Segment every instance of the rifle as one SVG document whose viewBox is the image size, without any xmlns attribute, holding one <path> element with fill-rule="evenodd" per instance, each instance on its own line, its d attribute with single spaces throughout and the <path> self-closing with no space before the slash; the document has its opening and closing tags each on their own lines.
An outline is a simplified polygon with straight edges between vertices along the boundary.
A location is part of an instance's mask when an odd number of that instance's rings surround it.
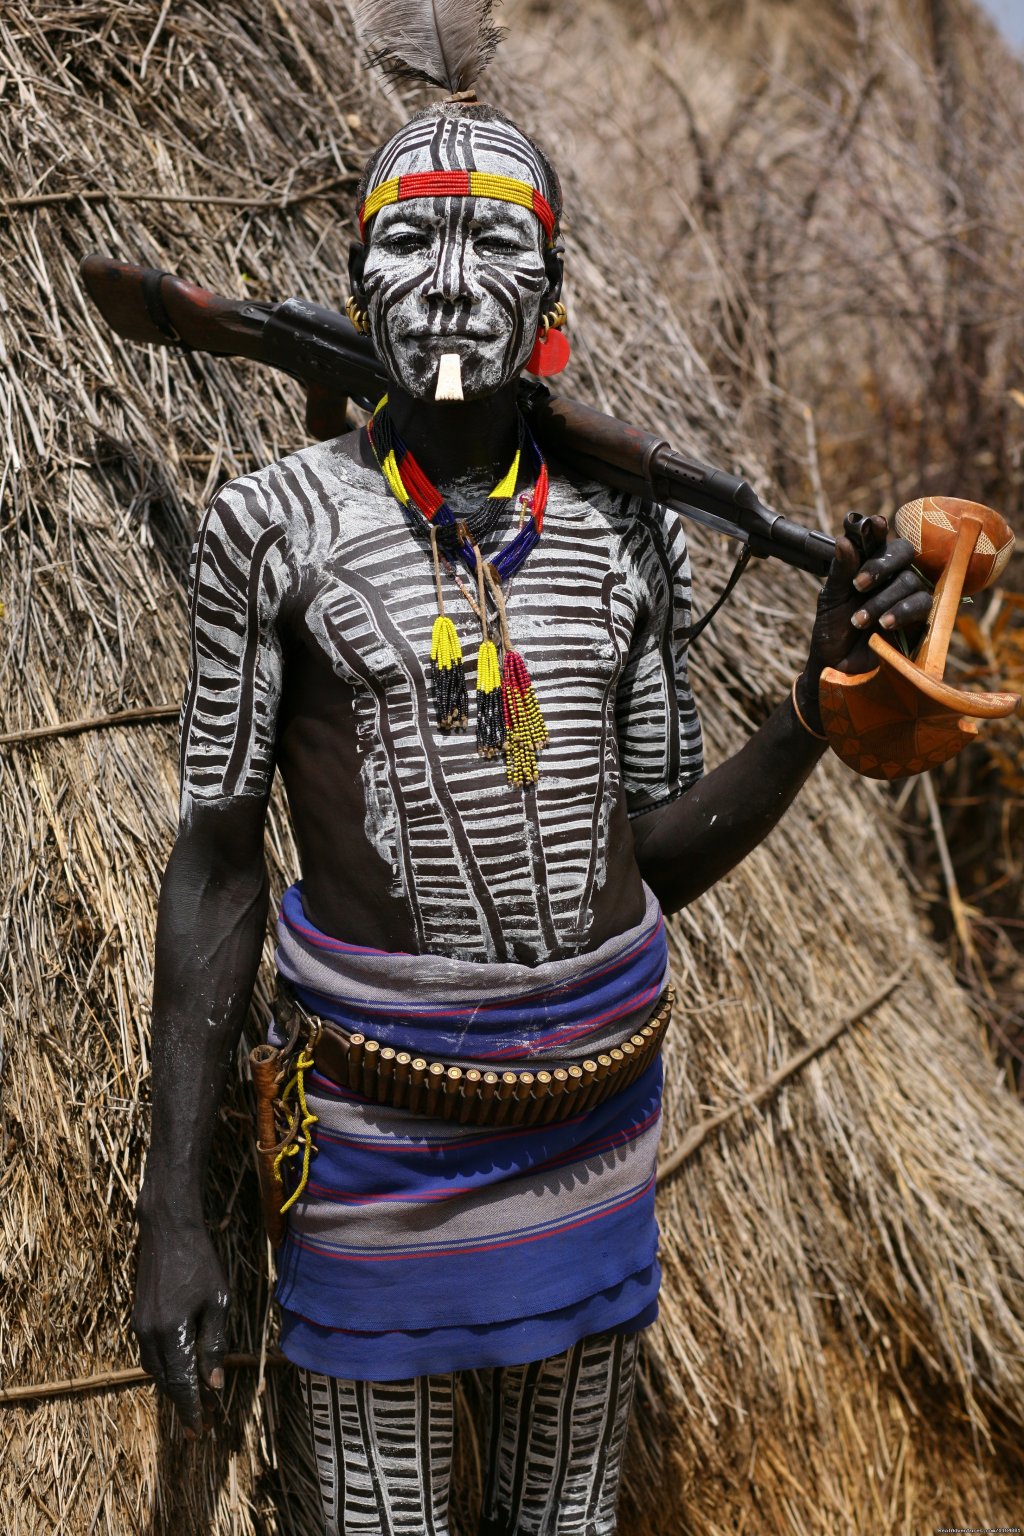
<svg viewBox="0 0 1024 1536">
<path fill-rule="evenodd" d="M 323 440 L 349 430 L 346 414 L 348 399 L 370 410 L 389 384 L 370 342 L 341 314 L 300 298 L 271 303 L 223 298 L 176 275 L 91 254 L 82 260 L 80 270 L 87 292 L 113 330 L 126 339 L 224 356 L 244 357 L 283 371 L 302 384 L 306 392 L 306 426 L 312 437 Z M 744 548 L 723 600 L 749 556 L 776 557 L 788 564 L 824 576 L 833 556 L 835 539 L 784 517 L 764 505 L 746 480 L 688 457 L 659 436 L 621 422 L 578 401 L 553 394 L 540 383 L 523 383 L 520 403 L 541 446 L 569 468 L 618 490 L 651 498 L 716 531 L 743 542 Z"/>
</svg>

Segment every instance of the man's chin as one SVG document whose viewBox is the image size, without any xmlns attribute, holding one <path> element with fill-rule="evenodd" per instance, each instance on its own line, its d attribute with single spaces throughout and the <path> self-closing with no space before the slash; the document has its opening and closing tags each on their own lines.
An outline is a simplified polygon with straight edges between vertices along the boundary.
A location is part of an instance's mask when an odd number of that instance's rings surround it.
<svg viewBox="0 0 1024 1536">
<path fill-rule="evenodd" d="M 478 402 L 494 396 L 519 377 L 519 368 L 514 373 L 488 376 L 482 371 L 469 367 L 464 360 L 461 375 L 462 399 L 438 402 L 453 405 Z M 436 365 L 429 374 L 412 376 L 400 371 L 391 374 L 395 381 L 410 397 L 418 401 L 434 402 L 437 383 L 437 370 Z"/>
</svg>

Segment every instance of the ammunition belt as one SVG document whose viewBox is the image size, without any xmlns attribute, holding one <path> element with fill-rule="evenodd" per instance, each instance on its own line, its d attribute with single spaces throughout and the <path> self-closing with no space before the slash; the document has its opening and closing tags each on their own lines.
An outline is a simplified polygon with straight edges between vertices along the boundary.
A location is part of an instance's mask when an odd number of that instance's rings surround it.
<svg viewBox="0 0 1024 1536">
<path fill-rule="evenodd" d="M 584 1113 L 631 1085 L 655 1059 L 671 1017 L 674 995 L 668 987 L 645 1025 L 609 1050 L 564 1067 L 497 1071 L 431 1061 L 391 1047 L 360 1033 L 346 1033 L 333 1024 L 299 1010 L 308 1024 L 307 1046 L 317 1073 L 375 1103 L 461 1124 L 493 1127 L 543 1125 Z"/>
</svg>

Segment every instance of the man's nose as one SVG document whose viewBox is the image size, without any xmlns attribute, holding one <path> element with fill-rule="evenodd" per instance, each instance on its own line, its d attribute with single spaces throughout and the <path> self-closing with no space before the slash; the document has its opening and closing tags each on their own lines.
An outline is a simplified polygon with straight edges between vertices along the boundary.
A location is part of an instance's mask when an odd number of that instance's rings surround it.
<svg viewBox="0 0 1024 1536">
<path fill-rule="evenodd" d="M 465 248 L 461 242 L 443 240 L 440 245 L 436 259 L 422 291 L 424 299 L 452 303 L 462 303 L 477 304 L 481 295 L 469 276 Z"/>
</svg>

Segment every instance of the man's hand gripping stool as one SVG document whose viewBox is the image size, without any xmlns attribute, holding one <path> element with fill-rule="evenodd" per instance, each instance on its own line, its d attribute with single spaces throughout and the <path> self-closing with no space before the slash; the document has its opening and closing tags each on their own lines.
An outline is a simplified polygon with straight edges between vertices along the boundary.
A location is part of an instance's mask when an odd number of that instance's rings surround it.
<svg viewBox="0 0 1024 1536">
<path fill-rule="evenodd" d="M 855 675 L 831 665 L 821 674 L 819 698 L 823 730 L 832 748 L 846 764 L 862 775 L 889 780 L 921 772 L 948 760 L 978 735 L 977 719 L 1005 718 L 1019 706 L 1019 696 L 1007 692 L 987 693 L 958 688 L 942 678 L 960 600 L 991 585 L 1006 567 L 1014 546 L 1014 535 L 1000 514 L 980 504 L 955 498 L 929 497 L 902 506 L 895 516 L 896 531 L 914 547 L 917 570 L 935 585 L 925 633 L 913 657 L 907 655 L 876 633 L 867 641 L 876 665 Z"/>
</svg>

